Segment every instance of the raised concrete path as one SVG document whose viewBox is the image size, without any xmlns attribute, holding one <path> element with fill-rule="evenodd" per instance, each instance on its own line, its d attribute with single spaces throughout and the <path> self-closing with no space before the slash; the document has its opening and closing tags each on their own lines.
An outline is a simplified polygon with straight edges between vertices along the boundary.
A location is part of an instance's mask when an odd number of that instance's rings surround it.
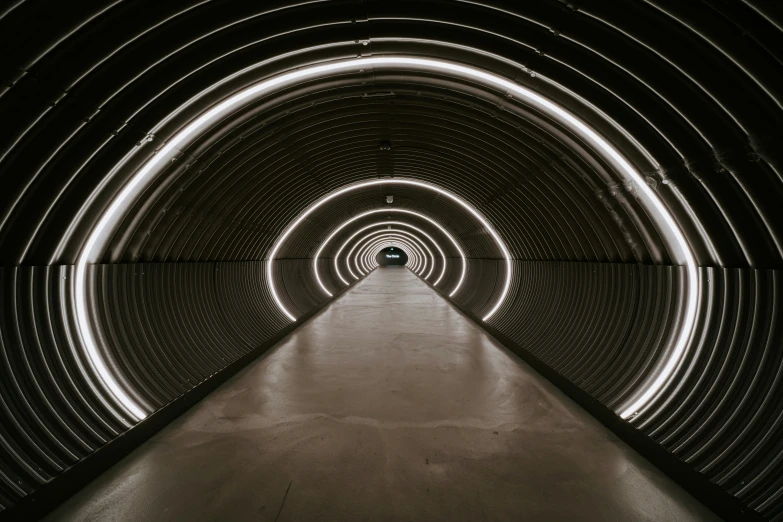
<svg viewBox="0 0 783 522">
<path fill-rule="evenodd" d="M 57 510 L 47 520 L 100 521 L 328 521 L 335 520 L 402 521 L 673 521 L 718 520 L 715 516 L 402 266 L 377 270 Z"/>
</svg>

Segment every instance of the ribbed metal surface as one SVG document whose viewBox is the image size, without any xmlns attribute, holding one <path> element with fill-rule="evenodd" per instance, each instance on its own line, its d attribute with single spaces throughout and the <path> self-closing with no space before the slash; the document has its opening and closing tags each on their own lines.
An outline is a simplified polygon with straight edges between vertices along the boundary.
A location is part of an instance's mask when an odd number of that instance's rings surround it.
<svg viewBox="0 0 783 522">
<path fill-rule="evenodd" d="M 679 384 L 659 407 L 656 415 L 644 420 L 640 427 L 658 442 L 755 509 L 775 520 L 782 519 L 780 496 L 783 492 L 783 480 L 780 463 L 783 458 L 783 406 L 780 401 L 783 372 L 783 333 L 780 322 L 783 273 L 778 270 L 762 270 L 705 268 L 701 270 L 703 299 L 708 303 L 697 327 L 699 350 L 682 371 Z"/>
<path fill-rule="evenodd" d="M 111 365 L 125 378 L 124 387 L 131 392 L 152 412 L 166 405 L 266 341 L 288 324 L 288 320 L 278 311 L 269 295 L 264 262 L 228 262 L 224 263 L 153 263 L 98 265 L 91 269 L 96 329 Z M 89 362 L 78 347 L 68 348 L 77 333 L 69 323 L 72 294 L 73 266 L 23 267 L 0 269 L 0 286 L 3 302 L 0 324 L 2 359 L 0 379 L 0 502 L 5 509 L 132 426 L 104 404 L 100 391 L 88 385 Z M 306 313 L 326 298 L 300 282 L 306 260 L 278 260 L 278 286 L 287 289 L 287 296 L 294 308 Z"/>
<path fill-rule="evenodd" d="M 632 424 L 771 520 L 783 520 L 779 391 L 783 224 L 778 207 L 783 197 L 783 87 L 783 13 L 778 3 L 758 0 L 525 2 L 434 0 L 289 2 L 189 1 L 19 0 L 0 7 L 0 259 L 2 271 L 0 422 L 0 507 L 7 507 L 134 424 L 101 390 L 74 329 L 73 264 L 102 212 L 137 170 L 195 117 L 237 91 L 271 76 L 306 65 L 361 56 L 414 55 L 476 66 L 544 94 L 604 135 L 642 174 L 681 227 L 701 269 L 697 339 L 667 392 Z M 490 324 L 611 408 L 623 402 L 665 358 L 678 324 L 685 275 L 631 185 L 576 133 L 507 93 L 423 70 L 368 68 L 287 87 L 229 114 L 177 154 L 132 203 L 92 270 L 91 310 L 108 357 L 126 390 L 153 411 L 287 324 L 270 294 L 264 264 L 276 239 L 304 209 L 334 189 L 369 179 L 409 178 L 442 186 L 477 208 L 498 231 L 515 260 L 511 293 Z M 500 251 L 480 223 L 449 200 L 412 187 L 381 185 L 349 193 L 308 217 L 277 253 L 273 275 L 281 303 L 298 317 L 327 298 L 315 281 L 311 258 L 337 225 L 362 212 L 386 207 L 385 196 L 394 195 L 394 207 L 414 211 L 441 223 L 468 258 L 468 275 L 455 300 L 480 317 L 494 305 L 506 270 Z M 343 287 L 330 262 L 337 246 L 367 220 L 347 228 L 325 248 L 317 270 L 328 289 Z M 459 254 L 438 230 L 414 219 L 443 246 L 449 264 L 441 291 L 460 280 Z"/>
<path fill-rule="evenodd" d="M 610 407 L 618 407 L 660 360 L 660 352 L 669 342 L 677 304 L 677 285 L 682 276 L 680 268 L 624 264 L 545 262 L 522 262 L 516 264 L 514 272 L 516 281 L 515 301 L 487 322 L 586 391 Z M 479 315 L 482 308 L 455 296 L 456 300 Z M 493 286 L 494 270 L 482 270 L 485 275 L 484 286 Z"/>
<path fill-rule="evenodd" d="M 128 424 L 124 423 L 105 407 L 100 396 L 83 377 L 86 361 L 77 346 L 72 345 L 69 311 L 71 293 L 72 267 L 21 267 L 0 269 L 3 304 L 0 315 L 0 330 L 2 345 L 2 356 L 0 440 L 3 450 L 0 456 L 0 493 L 3 508 L 11 505 L 128 428 Z"/>
<path fill-rule="evenodd" d="M 774 521 L 781 519 L 779 498 L 783 489 L 780 465 L 783 455 L 783 406 L 779 400 L 783 376 L 783 331 L 780 327 L 780 300 L 783 289 L 782 272 L 774 270 L 702 268 L 699 275 L 704 306 L 695 329 L 697 349 L 682 364 L 675 377 L 676 384 L 651 414 L 635 426 L 709 479 Z M 657 354 L 666 347 L 676 318 L 676 289 L 683 276 L 681 268 L 622 264 L 545 262 L 518 262 L 515 266 L 515 299 L 487 323 L 610 408 L 619 404 L 659 359 Z M 480 286 L 491 287 L 498 282 L 493 272 L 497 261 L 471 261 L 472 272 L 482 274 Z M 480 317 L 485 308 L 472 292 L 454 296 L 454 300 Z M 476 270 L 476 264 L 490 265 Z"/>
</svg>

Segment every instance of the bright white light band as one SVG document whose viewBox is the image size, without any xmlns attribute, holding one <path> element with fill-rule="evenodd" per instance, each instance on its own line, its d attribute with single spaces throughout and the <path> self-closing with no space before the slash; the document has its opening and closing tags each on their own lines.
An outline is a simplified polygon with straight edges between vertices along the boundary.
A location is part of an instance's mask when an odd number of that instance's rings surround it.
<svg viewBox="0 0 783 522">
<path fill-rule="evenodd" d="M 78 328 L 89 360 L 107 392 L 130 413 L 140 420 L 147 414 L 122 388 L 104 360 L 96 343 L 87 309 L 86 267 L 89 262 L 95 262 L 101 254 L 117 222 L 123 218 L 126 210 L 167 162 L 173 158 L 204 130 L 227 114 L 260 97 L 281 88 L 331 74 L 368 67 L 417 68 L 470 80 L 501 90 L 516 96 L 567 126 L 617 167 L 622 176 L 635 182 L 642 199 L 655 222 L 663 227 L 659 230 L 680 250 L 673 253 L 684 261 L 688 275 L 685 310 L 683 324 L 668 358 L 654 379 L 620 415 L 625 419 L 642 410 L 663 388 L 679 365 L 688 346 L 696 315 L 698 292 L 698 280 L 695 260 L 687 241 L 667 208 L 632 165 L 608 142 L 573 114 L 537 93 L 502 77 L 471 67 L 439 60 L 401 56 L 379 56 L 353 59 L 306 67 L 271 78 L 234 94 L 201 115 L 178 133 L 130 179 L 102 215 L 86 241 L 75 266 L 75 311 Z M 352 186 L 334 192 L 312 205 L 295 220 L 278 239 L 268 256 L 267 273 L 273 298 L 282 312 L 294 322 L 296 318 L 285 309 L 273 286 L 271 265 L 281 245 L 294 229 L 318 207 L 347 191 L 359 188 Z M 488 320 L 504 301 L 510 286 L 512 265 L 510 255 L 503 241 L 485 219 L 467 203 L 445 190 L 421 183 L 422 187 L 437 190 L 462 206 L 485 226 L 502 251 L 507 263 L 506 281 L 496 304 L 483 319 Z M 370 182 L 378 184 L 396 181 L 383 179 Z"/>
<path fill-rule="evenodd" d="M 423 255 L 423 250 L 420 245 L 410 238 L 412 236 L 401 236 L 390 233 L 398 230 L 396 229 L 388 231 L 378 231 L 370 233 L 355 243 L 354 246 L 345 258 L 347 266 L 351 272 L 352 276 L 355 276 L 351 268 L 351 264 L 354 264 L 358 272 L 364 274 L 366 263 L 362 263 L 363 255 L 368 245 L 374 241 L 393 238 L 406 237 L 416 244 L 417 248 L 409 256 L 411 262 L 409 264 L 413 269 L 419 271 L 427 268 L 425 267 L 432 264 L 425 260 L 424 266 L 418 266 L 422 264 L 414 261 L 414 254 Z M 352 252 L 358 247 L 358 252 L 356 256 L 352 256 Z M 381 237 L 372 237 L 374 236 L 383 236 Z"/>
<path fill-rule="evenodd" d="M 356 232 L 345 241 L 335 255 L 335 270 L 342 281 L 346 284 L 349 284 L 342 277 L 338 268 L 337 261 L 341 253 L 347 244 L 355 237 L 363 231 L 379 226 L 404 226 L 412 229 L 428 238 L 436 247 L 439 251 L 444 261 L 443 268 L 439 282 L 445 272 L 446 266 L 446 258 L 444 253 L 437 242 L 429 235 L 419 228 L 404 222 L 394 221 L 387 221 L 373 224 L 365 227 Z M 433 260 L 432 267 L 434 270 L 434 257 L 426 244 L 422 241 Z M 351 272 L 350 263 L 348 263 L 348 270 L 355 279 L 357 277 Z M 354 246 L 345 258 L 350 259 Z M 428 279 L 432 272 L 432 268 L 425 278 Z"/>
<path fill-rule="evenodd" d="M 410 243 L 416 254 L 422 258 L 411 267 L 419 276 L 429 267 L 431 272 L 435 262 L 431 252 L 423 246 L 419 239 L 411 234 L 401 230 L 395 229 L 390 230 L 381 230 L 369 233 L 357 242 L 356 245 L 365 245 L 369 242 L 375 240 L 391 238 L 405 238 Z M 362 246 L 359 250 L 360 254 L 353 258 L 355 265 L 362 254 L 366 249 Z M 347 264 L 350 268 L 351 254 L 346 257 Z M 428 262 L 428 253 L 430 261 Z"/>
<path fill-rule="evenodd" d="M 432 252 L 424 241 L 413 233 L 404 230 L 396 229 L 392 229 L 388 232 L 396 232 L 406 237 L 417 247 L 421 254 L 425 259 L 425 264 L 421 271 L 416 273 L 426 279 L 431 276 L 435 266 L 435 258 Z M 357 245 L 362 243 L 366 238 L 379 233 L 383 233 L 383 231 L 379 231 L 377 232 L 373 232 L 356 242 Z M 350 254 L 346 258 L 350 267 Z M 422 274 L 428 267 L 429 269 L 426 275 Z M 354 257 L 354 263 L 356 260 Z"/>
<path fill-rule="evenodd" d="M 395 247 L 400 248 L 400 252 L 405 250 L 399 246 L 404 244 L 400 242 L 395 242 L 391 241 L 393 242 L 383 243 L 372 248 L 369 254 L 371 261 L 370 267 L 374 269 L 380 266 L 377 260 L 377 256 L 387 248 L 391 246 L 391 247 Z M 411 269 L 410 263 L 406 263 L 407 268 Z M 399 257 L 399 255 L 391 255 L 394 257 Z M 409 256 L 409 260 L 411 259 Z"/>
<path fill-rule="evenodd" d="M 428 267 L 426 255 L 419 245 L 408 237 L 399 235 L 387 235 L 387 236 L 370 239 L 361 246 L 355 258 L 353 259 L 357 266 L 362 265 L 366 271 L 368 266 L 375 266 L 375 257 L 379 251 L 375 247 L 380 243 L 387 242 L 387 243 L 395 241 L 407 247 L 407 253 L 410 259 L 409 268 L 419 275 Z"/>
<path fill-rule="evenodd" d="M 379 267 L 376 257 L 380 252 L 389 247 L 398 247 L 402 245 L 407 248 L 406 255 L 409 255 L 409 260 L 414 259 L 410 254 L 411 245 L 403 241 L 391 241 L 379 240 L 376 242 L 371 242 L 371 244 L 366 246 L 366 249 L 363 255 L 364 261 L 367 265 L 369 270 Z M 405 264 L 409 269 L 413 270 L 409 263 Z"/>
<path fill-rule="evenodd" d="M 362 213 L 344 222 L 333 231 L 322 243 L 315 255 L 313 261 L 313 269 L 315 273 L 317 281 L 322 289 L 327 295 L 331 296 L 332 294 L 324 285 L 318 272 L 317 262 L 323 250 L 341 230 L 353 222 L 366 216 L 381 213 L 401 213 L 416 216 L 427 221 L 431 224 L 439 229 L 451 242 L 460 255 L 462 262 L 462 271 L 459 279 L 456 285 L 449 295 L 452 296 L 458 291 L 464 281 L 465 276 L 467 269 L 467 264 L 464 253 L 452 235 L 442 226 L 430 218 L 418 212 L 396 208 L 381 208 Z M 401 182 L 404 180 L 394 179 L 379 181 L 383 183 L 390 182 Z M 419 182 L 408 182 L 419 185 Z M 374 181 L 369 183 L 376 184 L 379 182 Z M 427 185 L 430 189 L 434 187 Z M 367 185 L 363 183 L 361 185 Z"/>
<path fill-rule="evenodd" d="M 410 236 L 397 235 L 393 232 L 400 232 L 396 229 L 391 230 L 384 230 L 372 232 L 365 236 L 355 243 L 349 254 L 345 257 L 346 265 L 354 278 L 356 278 L 351 269 L 351 260 L 358 270 L 363 276 L 366 271 L 366 263 L 361 262 L 369 244 L 386 239 L 406 237 L 410 240 Z M 411 254 L 411 267 L 415 270 L 421 270 L 420 262 L 413 263 L 414 258 Z M 423 249 L 419 248 L 412 253 L 416 254 L 423 254 Z M 353 257 L 352 252 L 358 247 L 357 255 Z"/>
<path fill-rule="evenodd" d="M 414 253 L 412 245 L 406 241 L 393 239 L 389 240 L 385 239 L 372 240 L 361 248 L 363 248 L 360 259 L 357 259 L 365 268 L 368 272 L 373 269 L 379 266 L 376 257 L 381 251 L 388 247 L 396 247 L 405 249 L 410 261 L 407 264 L 408 268 L 415 271 L 417 266 L 421 269 L 421 263 L 419 260 L 418 265 L 410 266 L 419 255 Z"/>
</svg>

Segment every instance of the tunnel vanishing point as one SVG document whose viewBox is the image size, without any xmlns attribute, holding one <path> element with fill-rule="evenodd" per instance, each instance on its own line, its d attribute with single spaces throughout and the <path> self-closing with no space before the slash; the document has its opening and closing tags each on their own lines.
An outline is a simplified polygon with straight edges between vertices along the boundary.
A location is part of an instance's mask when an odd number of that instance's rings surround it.
<svg viewBox="0 0 783 522">
<path fill-rule="evenodd" d="M 236 0 L 8 0 L 0 9 L 0 520 L 429 520 L 783 520 L 783 3 L 769 0 L 274 0 L 255 2 Z"/>
</svg>

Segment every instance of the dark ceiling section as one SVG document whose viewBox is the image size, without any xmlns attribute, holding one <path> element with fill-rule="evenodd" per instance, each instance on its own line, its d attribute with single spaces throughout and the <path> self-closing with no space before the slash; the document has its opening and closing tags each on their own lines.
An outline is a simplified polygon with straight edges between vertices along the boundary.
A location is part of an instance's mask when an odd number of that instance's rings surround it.
<svg viewBox="0 0 783 522">
<path fill-rule="evenodd" d="M 783 408 L 780 404 L 783 334 L 780 329 L 783 253 L 783 153 L 778 145 L 783 139 L 783 7 L 763 0 L 467 1 L 454 0 L 204 1 L 16 0 L 0 8 L 0 247 L 2 303 L 0 314 L 0 508 L 23 504 L 44 485 L 116 442 L 137 421 L 101 388 L 74 320 L 74 266 L 87 238 L 106 207 L 141 167 L 197 116 L 248 85 L 308 65 L 357 57 L 407 55 L 440 59 L 477 67 L 528 87 L 588 122 L 637 168 L 680 225 L 698 263 L 700 304 L 691 349 L 676 370 L 672 385 L 632 422 L 638 433 L 744 504 L 773 520 L 783 520 Z M 681 329 L 686 275 L 638 195 L 639 191 L 581 137 L 528 103 L 493 88 L 417 68 L 367 68 L 299 83 L 251 101 L 205 131 L 158 174 L 131 205 L 89 276 L 90 312 L 102 353 L 124 391 L 148 413 L 160 416 L 284 332 L 288 321 L 271 292 L 272 283 L 285 310 L 301 319 L 328 302 L 314 275 L 312 257 L 336 226 L 365 211 L 392 208 L 415 211 L 436 221 L 455 237 L 468 259 L 466 280 L 452 301 L 480 319 L 497 305 L 508 271 L 502 253 L 484 226 L 448 198 L 421 187 L 386 183 L 341 194 L 314 212 L 290 234 L 271 266 L 268 256 L 278 237 L 305 209 L 329 193 L 352 183 L 389 178 L 416 180 L 444 187 L 481 211 L 512 252 L 509 298 L 486 325 L 606 408 L 621 409 L 656 375 Z M 408 217 L 442 245 L 449 269 L 438 289 L 448 294 L 461 275 L 458 254 L 440 230 L 420 218 Z M 376 217 L 353 222 L 325 248 L 317 270 L 332 291 L 345 288 L 329 259 L 344 240 Z"/>
<path fill-rule="evenodd" d="M 506 115 L 487 118 L 498 106 L 485 100 L 498 95 L 477 90 L 467 97 L 443 80 L 415 75 L 394 81 L 389 75 L 375 74 L 368 81 L 363 75 L 344 75 L 313 95 L 285 92 L 280 106 L 270 109 L 271 100 L 225 119 L 210 135 L 209 143 L 197 143 L 184 159 L 171 166 L 139 202 L 110 249 L 106 261 L 233 260 L 262 258 L 282 229 L 297 213 L 324 193 L 357 181 L 387 176 L 411 178 L 449 187 L 502 226 L 515 258 L 534 259 L 650 261 L 651 255 L 640 235 L 658 252 L 661 247 L 638 205 L 628 202 L 644 233 L 610 213 L 619 203 L 600 204 L 594 190 L 602 181 L 584 160 L 572 166 L 557 157 L 568 153 L 568 144 L 559 141 L 550 121 L 541 129 L 528 123 L 533 117 L 518 107 L 509 107 Z M 398 188 L 398 202 L 405 208 L 441 216 L 456 235 L 466 242 L 466 252 L 473 257 L 489 257 L 497 250 L 461 209 L 446 210 L 433 192 Z M 363 202 L 354 193 L 333 203 L 308 220 L 310 227 L 297 232 L 306 235 L 287 244 L 281 257 L 305 257 L 313 254 L 317 236 L 327 234 L 329 224 L 343 221 L 356 212 L 383 206 L 385 194 L 373 188 Z"/>
</svg>

